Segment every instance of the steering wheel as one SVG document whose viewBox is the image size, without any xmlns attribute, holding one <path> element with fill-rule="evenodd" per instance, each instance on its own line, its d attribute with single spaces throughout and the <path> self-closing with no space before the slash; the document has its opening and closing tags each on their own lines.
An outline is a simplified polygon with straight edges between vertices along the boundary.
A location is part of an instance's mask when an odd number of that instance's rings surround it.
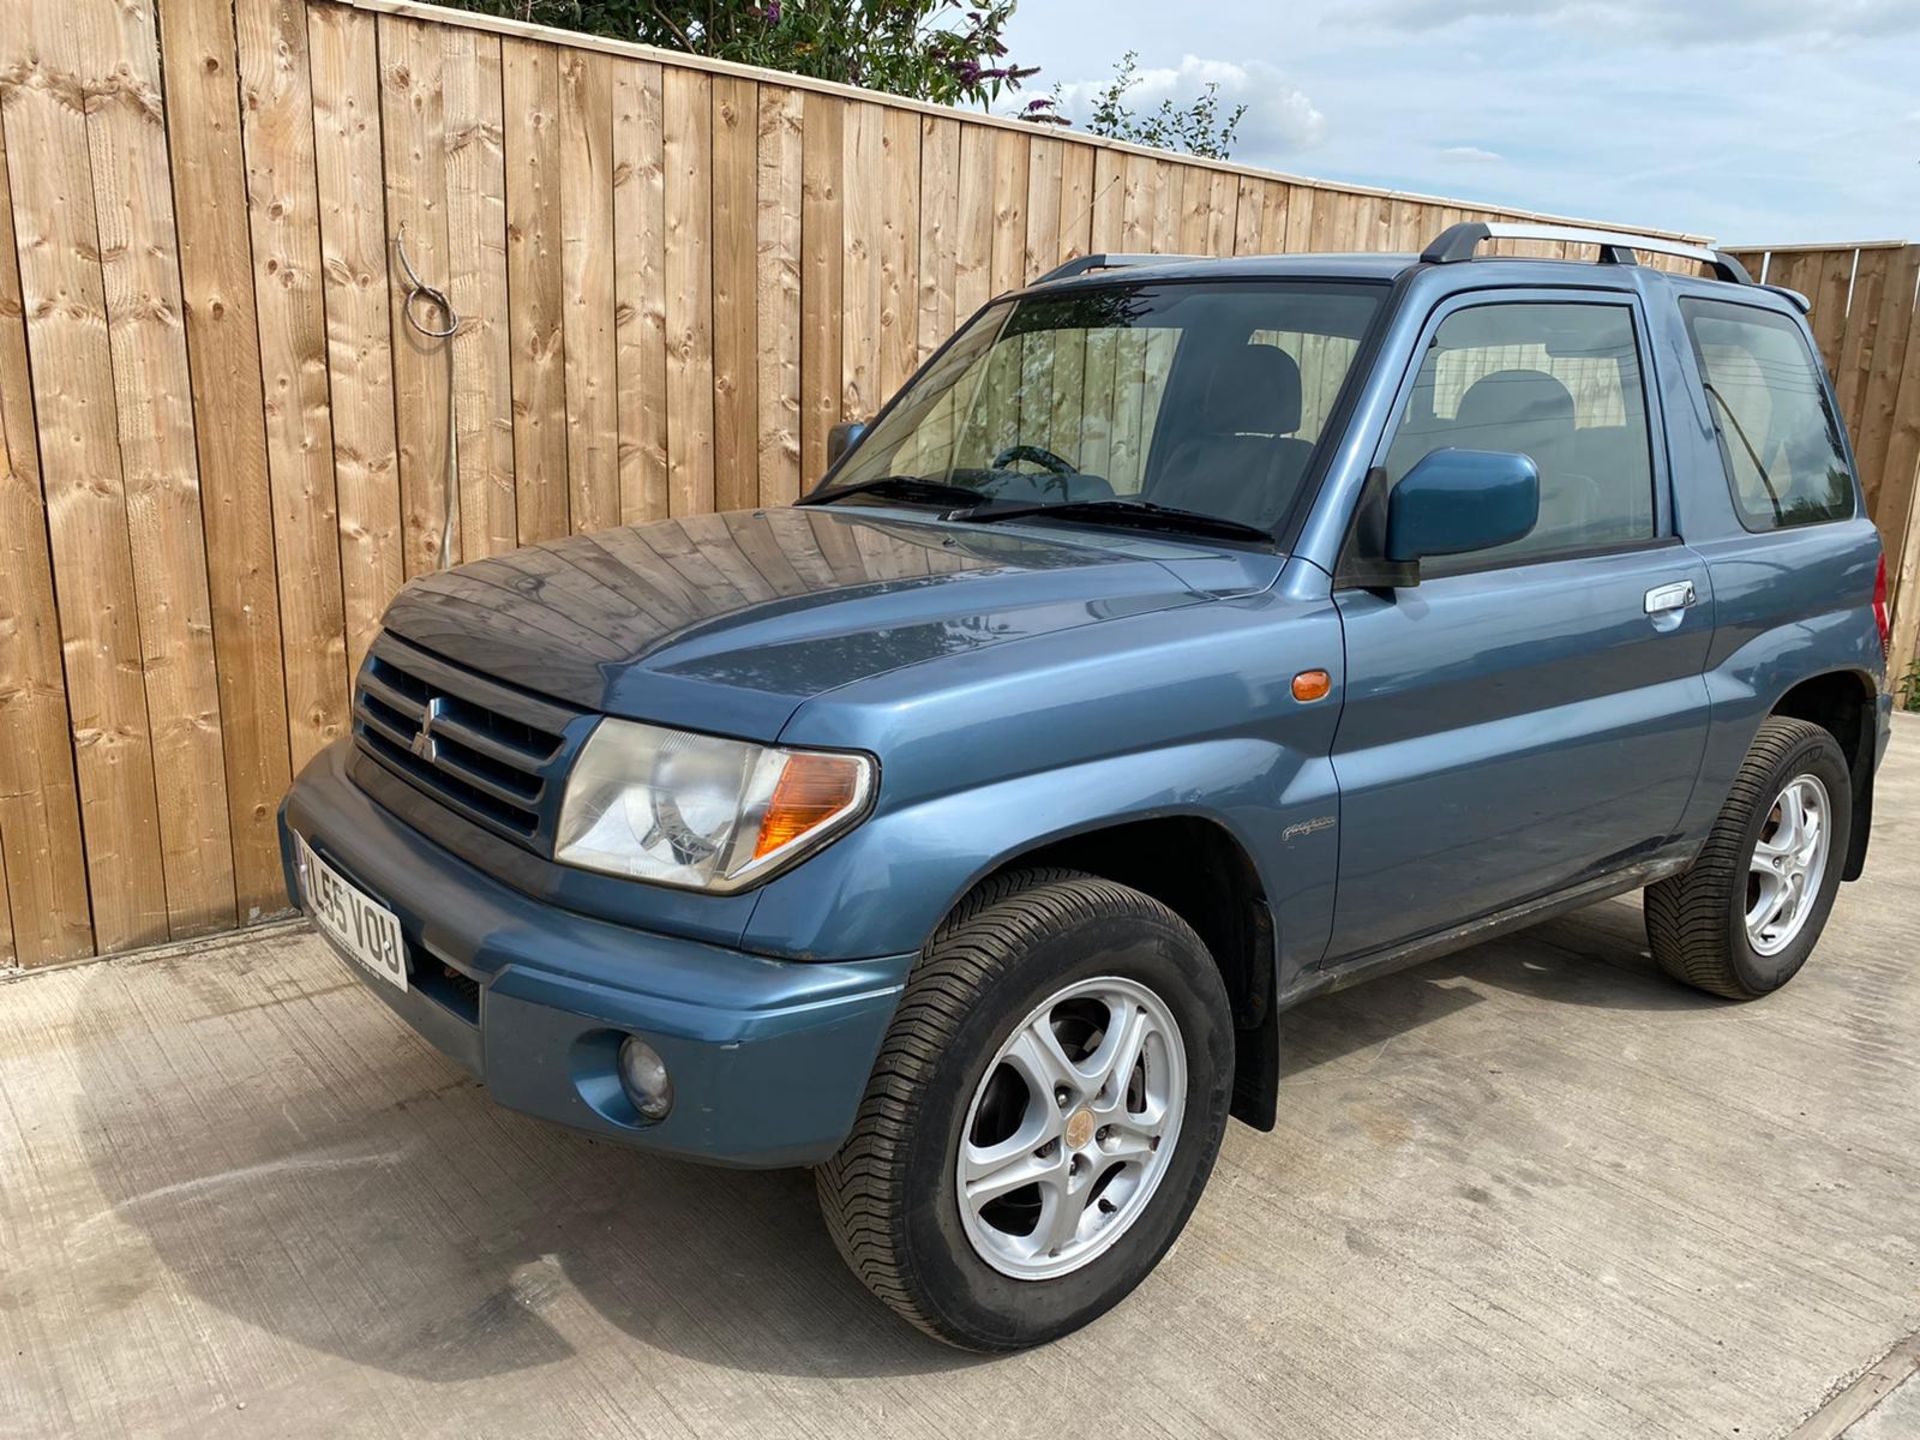
<svg viewBox="0 0 1920 1440">
<path fill-rule="evenodd" d="M 1066 476 L 1080 473 L 1076 466 L 1044 447 L 1028 444 L 1016 444 L 1000 453 L 993 461 L 993 468 L 1000 469 L 1019 461 L 1025 461 L 1039 465 L 1055 475 Z"/>
</svg>

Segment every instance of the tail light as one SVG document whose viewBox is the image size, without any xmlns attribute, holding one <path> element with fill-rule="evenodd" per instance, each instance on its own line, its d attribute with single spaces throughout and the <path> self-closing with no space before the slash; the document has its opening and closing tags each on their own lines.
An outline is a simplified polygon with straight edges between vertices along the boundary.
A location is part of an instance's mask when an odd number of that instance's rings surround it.
<svg viewBox="0 0 1920 1440">
<path fill-rule="evenodd" d="M 1890 657 L 1890 622 L 1888 606 L 1888 579 L 1884 554 L 1879 561 L 1874 588 L 1872 604 L 1883 652 L 1883 660 Z"/>
</svg>

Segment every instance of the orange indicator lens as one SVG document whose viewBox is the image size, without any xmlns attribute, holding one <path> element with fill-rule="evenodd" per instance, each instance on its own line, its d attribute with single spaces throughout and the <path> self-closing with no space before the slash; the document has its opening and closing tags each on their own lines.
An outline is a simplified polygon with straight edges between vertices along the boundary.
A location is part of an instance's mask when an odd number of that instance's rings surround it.
<svg viewBox="0 0 1920 1440">
<path fill-rule="evenodd" d="M 753 858 L 760 859 L 814 829 L 852 804 L 857 795 L 861 769 L 859 760 L 844 756 L 796 754 L 790 758 L 775 787 L 760 828 Z"/>
<path fill-rule="evenodd" d="M 1327 696 L 1331 689 L 1331 676 L 1325 669 L 1312 669 L 1298 673 L 1292 680 L 1291 689 L 1294 699 L 1303 702 L 1317 701 Z"/>
</svg>

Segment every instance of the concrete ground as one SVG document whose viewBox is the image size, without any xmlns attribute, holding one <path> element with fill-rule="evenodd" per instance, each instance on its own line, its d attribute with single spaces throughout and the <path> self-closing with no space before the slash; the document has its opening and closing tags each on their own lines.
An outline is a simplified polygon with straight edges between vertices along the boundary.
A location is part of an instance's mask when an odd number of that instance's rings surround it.
<svg viewBox="0 0 1920 1440">
<path fill-rule="evenodd" d="M 1845 890 L 1815 962 L 1781 995 L 1737 1007 L 1676 988 L 1647 959 L 1635 904 L 1617 901 L 1290 1013 L 1281 1129 L 1269 1136 L 1233 1127 L 1211 1188 L 1174 1253 L 1127 1304 L 1086 1331 L 1039 1352 L 989 1362 L 944 1350 L 895 1321 L 847 1276 L 816 1219 L 807 1175 L 715 1172 L 626 1153 L 508 1114 L 409 1033 L 305 931 L 295 927 L 158 956 L 99 963 L 0 981 L 0 1435 L 789 1435 L 1782 1436 L 1912 1437 L 1919 1432 L 1920 1248 L 1920 722 L 1902 720 L 1883 786 L 1870 878 Z"/>
</svg>

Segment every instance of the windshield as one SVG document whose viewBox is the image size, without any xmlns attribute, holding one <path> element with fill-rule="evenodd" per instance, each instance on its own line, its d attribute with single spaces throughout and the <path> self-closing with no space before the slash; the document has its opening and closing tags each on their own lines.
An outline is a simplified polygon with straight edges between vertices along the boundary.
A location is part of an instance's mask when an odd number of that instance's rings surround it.
<svg viewBox="0 0 1920 1440">
<path fill-rule="evenodd" d="M 1381 286 L 1324 282 L 1140 283 L 1084 287 L 1000 303 L 989 308 L 915 381 L 815 499 L 877 482 L 890 499 L 955 506 L 965 495 L 915 489 L 898 478 L 977 494 L 980 505 L 1045 506 L 1119 500 L 1189 511 L 1270 530 L 1286 515 L 1308 470 L 1360 343 L 1385 293 Z"/>
</svg>

